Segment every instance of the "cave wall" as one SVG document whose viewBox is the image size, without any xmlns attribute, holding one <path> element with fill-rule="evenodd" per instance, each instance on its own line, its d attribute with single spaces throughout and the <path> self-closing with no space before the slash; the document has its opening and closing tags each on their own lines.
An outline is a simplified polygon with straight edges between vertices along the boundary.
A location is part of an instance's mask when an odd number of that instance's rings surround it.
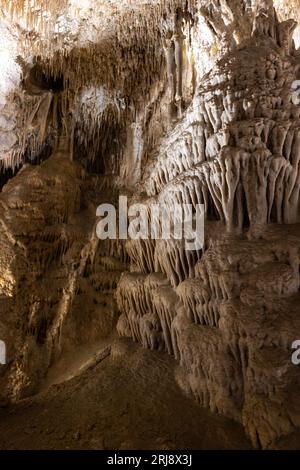
<svg viewBox="0 0 300 470">
<path fill-rule="evenodd" d="M 252 35 L 242 46 L 226 54 L 202 80 L 192 103 L 182 119 L 160 145 L 157 158 L 147 166 L 140 191 L 143 204 L 163 203 L 171 212 L 175 204 L 204 204 L 207 216 L 205 253 L 189 253 L 176 241 L 129 241 L 127 250 L 132 260 L 132 273 L 123 274 L 117 290 L 118 305 L 122 314 L 118 323 L 118 334 L 131 337 L 147 348 L 164 350 L 179 360 L 178 381 L 185 391 L 195 397 L 200 404 L 243 423 L 255 446 L 272 447 L 280 436 L 288 434 L 300 424 L 297 394 L 299 384 L 297 370 L 291 363 L 291 346 L 299 328 L 297 305 L 299 301 L 299 233 L 296 225 L 287 228 L 284 224 L 299 224 L 299 109 L 291 100 L 292 83 L 297 79 L 299 67 L 292 36 L 296 24 L 292 21 L 278 22 L 275 12 L 271 9 L 258 11 L 254 19 Z M 134 201 L 140 200 L 135 193 Z"/>
<path fill-rule="evenodd" d="M 1 24 L 13 54 L 13 82 L 0 89 L 0 170 L 10 169 L 15 177 L 2 176 L 5 184 L 0 195 L 1 246 L 0 259 L 0 338 L 7 343 L 7 365 L 1 368 L 0 402 L 14 401 L 36 392 L 48 369 L 65 352 L 118 332 L 148 348 L 166 352 L 178 360 L 177 379 L 183 390 L 202 405 L 243 423 L 255 447 L 276 447 L 276 440 L 300 426 L 297 398 L 299 378 L 290 358 L 290 348 L 299 330 L 299 197 L 300 183 L 299 166 L 300 108 L 291 101 L 292 83 L 299 78 L 299 54 L 297 50 L 297 28 L 298 13 L 297 4 L 287 9 L 280 1 L 259 1 L 162 1 L 157 4 L 87 1 L 83 7 L 76 2 L 37 1 L 34 10 L 23 0 L 9 10 L 3 1 Z M 96 207 L 103 202 L 116 204 L 120 194 L 147 205 L 160 202 L 172 210 L 175 204 L 205 204 L 205 250 L 188 252 L 178 240 L 138 240 L 101 242 L 96 235 Z M 94 13 L 104 4 L 102 15 Z"/>
</svg>

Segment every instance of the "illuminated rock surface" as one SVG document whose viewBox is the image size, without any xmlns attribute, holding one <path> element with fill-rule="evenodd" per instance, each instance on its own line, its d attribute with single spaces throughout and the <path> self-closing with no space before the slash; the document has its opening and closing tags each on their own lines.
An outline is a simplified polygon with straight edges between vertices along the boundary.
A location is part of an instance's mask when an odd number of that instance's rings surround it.
<svg viewBox="0 0 300 470">
<path fill-rule="evenodd" d="M 35 440 L 34 447 L 85 448 L 246 448 L 250 446 L 266 448 L 295 448 L 300 422 L 299 369 L 291 363 L 291 344 L 300 337 L 299 294 L 300 233 L 300 107 L 292 99 L 293 83 L 300 78 L 299 28 L 300 14 L 298 2 L 267 1 L 186 1 L 25 0 L 12 2 L 1 1 L 0 33 L 0 186 L 0 339 L 6 342 L 7 364 L 0 369 L 0 401 L 9 407 L 0 411 L 1 448 L 27 448 Z M 134 203 L 163 204 L 171 211 L 175 204 L 205 204 L 205 250 L 186 251 L 177 240 L 100 241 L 96 235 L 96 207 L 102 203 L 117 204 L 119 195 L 127 195 Z M 44 430 L 38 438 L 29 429 L 23 437 L 15 434 L 17 423 L 26 422 L 30 413 L 40 414 L 46 405 L 45 417 L 33 426 Z M 77 398 L 80 410 L 91 392 L 86 422 L 74 418 Z M 57 424 L 55 407 L 61 410 L 63 424 Z M 137 409 L 131 400 L 132 389 L 136 387 Z M 112 438 L 113 428 L 121 423 L 119 434 Z M 100 401 L 105 409 L 92 412 Z M 174 418 L 174 429 L 166 424 Z M 57 427 L 61 436 L 52 437 Z"/>
</svg>

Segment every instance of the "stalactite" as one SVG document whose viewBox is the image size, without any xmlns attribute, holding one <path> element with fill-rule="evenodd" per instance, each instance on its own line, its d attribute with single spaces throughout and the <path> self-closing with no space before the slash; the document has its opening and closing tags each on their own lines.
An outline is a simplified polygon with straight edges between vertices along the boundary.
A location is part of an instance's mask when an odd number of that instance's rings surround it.
<svg viewBox="0 0 300 470">
<path fill-rule="evenodd" d="M 145 348 L 167 352 L 179 362 L 175 373 L 179 385 L 202 405 L 243 423 L 255 446 L 271 447 L 277 439 L 292 432 L 299 423 L 293 390 L 299 379 L 286 362 L 294 335 L 299 329 L 299 198 L 300 194 L 299 139 L 300 109 L 291 100 L 292 85 L 299 73 L 298 55 L 293 44 L 294 21 L 279 22 L 273 8 L 261 8 L 261 3 L 165 0 L 158 2 L 90 2 L 91 9 L 73 3 L 41 0 L 8 2 L 0 1 L 5 21 L 11 20 L 17 41 L 14 55 L 24 76 L 9 88 L 0 104 L 1 168 L 23 167 L 0 193 L 1 246 L 0 269 L 0 301 L 5 323 L 10 309 L 22 326 L 17 332 L 16 358 L 10 368 L 6 386 L 15 399 L 31 391 L 63 350 L 85 338 L 88 343 L 114 331 L 137 342 Z M 163 204 L 171 215 L 176 204 L 205 205 L 205 250 L 187 251 L 180 240 L 97 240 L 95 232 L 95 208 L 101 201 L 114 203 L 124 190 L 131 202 L 144 203 L 150 215 L 152 204 Z M 45 147 L 50 148 L 50 158 L 42 158 Z"/>
<path fill-rule="evenodd" d="M 207 248 L 204 253 L 188 253 L 174 240 L 152 242 L 150 253 L 146 243 L 128 244 L 133 271 L 162 273 L 168 284 L 151 290 L 148 283 L 149 275 L 132 274 L 139 282 L 139 297 L 133 283 L 124 285 L 119 307 L 122 313 L 119 323 L 119 332 L 150 348 L 162 346 L 180 362 L 178 377 L 179 384 L 203 405 L 243 423 L 254 444 L 269 448 L 280 435 L 291 432 L 293 426 L 285 413 L 279 420 L 277 402 L 283 382 L 278 378 L 278 385 L 269 386 L 268 376 L 273 384 L 278 365 L 263 366 L 271 348 L 281 348 L 280 354 L 286 355 L 289 342 L 284 339 L 287 326 L 282 326 L 280 338 L 276 338 L 276 318 L 282 314 L 283 321 L 297 295 L 299 280 L 299 266 L 297 250 L 299 245 L 297 230 L 292 229 L 287 242 L 288 249 L 284 253 L 281 237 L 287 227 L 273 224 L 299 223 L 299 193 L 298 142 L 299 110 L 289 99 L 292 82 L 297 76 L 291 39 L 294 26 L 292 22 L 280 25 L 273 10 L 251 12 L 247 10 L 249 21 L 243 32 L 248 39 L 236 49 L 236 43 L 242 42 L 232 10 L 224 2 L 221 11 L 200 9 L 223 53 L 221 61 L 202 79 L 192 103 L 165 138 L 160 141 L 157 151 L 146 163 L 142 181 L 134 195 L 134 202 L 141 201 L 148 206 L 161 203 L 171 212 L 175 204 L 205 204 Z M 181 96 L 179 78 L 176 73 L 181 62 L 181 45 L 165 34 L 164 50 L 167 61 L 168 94 L 172 104 L 176 84 L 177 97 Z M 271 402 L 256 413 L 255 404 L 261 392 Z M 273 430 L 277 418 L 280 423 L 280 432 Z M 221 37 L 227 21 L 228 25 L 225 41 Z M 151 328 L 144 329 L 144 316 Z M 289 369 L 289 384 L 295 379 Z M 150 266 L 154 250 L 155 266 Z M 271 313 L 277 300 L 276 314 Z M 292 322 L 297 321 L 291 312 Z M 151 338 L 149 330 L 156 333 Z"/>
<path fill-rule="evenodd" d="M 182 20 L 181 13 L 179 10 L 177 13 L 177 17 L 174 22 L 175 24 L 175 33 L 173 37 L 175 49 L 176 74 L 176 104 L 178 111 L 178 117 L 181 118 L 182 116 L 182 108 L 183 102 L 182 104 L 183 86 L 183 43 L 186 38 L 182 32 Z"/>
</svg>

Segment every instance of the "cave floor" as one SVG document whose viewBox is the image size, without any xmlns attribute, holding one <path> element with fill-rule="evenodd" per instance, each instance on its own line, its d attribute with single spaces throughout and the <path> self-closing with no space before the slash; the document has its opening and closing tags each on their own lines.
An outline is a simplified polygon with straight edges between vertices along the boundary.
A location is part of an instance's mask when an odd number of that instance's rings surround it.
<svg viewBox="0 0 300 470">
<path fill-rule="evenodd" d="M 250 449 L 251 445 L 247 439 L 242 427 L 238 424 L 221 416 L 217 416 L 200 407 L 192 400 L 184 395 L 177 385 L 174 377 L 175 361 L 165 354 L 145 350 L 128 340 L 122 339 L 112 339 L 111 354 L 100 362 L 92 364 L 84 369 L 82 363 L 88 364 L 84 355 L 82 360 L 73 359 L 69 369 L 69 375 L 74 375 L 74 364 L 79 365 L 80 374 L 65 382 L 61 382 L 67 375 L 67 359 L 50 372 L 48 380 L 43 390 L 36 396 L 23 400 L 16 405 L 0 409 L 0 450 L 19 449 L 80 449 L 135 450 L 212 449 Z M 59 384 L 52 385 L 56 373 Z M 107 349 L 107 342 L 102 346 Z"/>
</svg>

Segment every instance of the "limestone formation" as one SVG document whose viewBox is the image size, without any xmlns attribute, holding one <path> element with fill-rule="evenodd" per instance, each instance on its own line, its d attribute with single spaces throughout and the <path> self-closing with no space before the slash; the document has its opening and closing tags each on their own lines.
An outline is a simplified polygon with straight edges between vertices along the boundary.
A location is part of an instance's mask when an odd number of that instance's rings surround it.
<svg viewBox="0 0 300 470">
<path fill-rule="evenodd" d="M 39 392 L 53 367 L 68 353 L 75 354 L 76 348 L 119 337 L 130 338 L 143 348 L 172 356 L 176 362 L 175 378 L 183 393 L 206 408 L 242 424 L 254 448 L 279 448 L 280 442 L 300 429 L 300 374 L 292 359 L 292 343 L 300 338 L 300 103 L 299 2 L 275 0 L 161 0 L 157 1 L 127 0 L 21 0 L 0 2 L 0 107 L 0 343 L 6 345 L 6 364 L 0 364 L 0 405 L 9 405 Z M 96 210 L 101 203 L 117 205 L 119 196 L 128 196 L 129 203 L 144 204 L 149 215 L 153 205 L 164 205 L 170 215 L 178 205 L 205 206 L 205 242 L 201 249 L 187 250 L 185 244 L 174 236 L 167 238 L 98 240 Z M 87 362 L 90 369 L 110 355 L 111 346 L 106 344 L 103 351 Z M 159 220 L 159 232 L 165 220 Z"/>
</svg>

